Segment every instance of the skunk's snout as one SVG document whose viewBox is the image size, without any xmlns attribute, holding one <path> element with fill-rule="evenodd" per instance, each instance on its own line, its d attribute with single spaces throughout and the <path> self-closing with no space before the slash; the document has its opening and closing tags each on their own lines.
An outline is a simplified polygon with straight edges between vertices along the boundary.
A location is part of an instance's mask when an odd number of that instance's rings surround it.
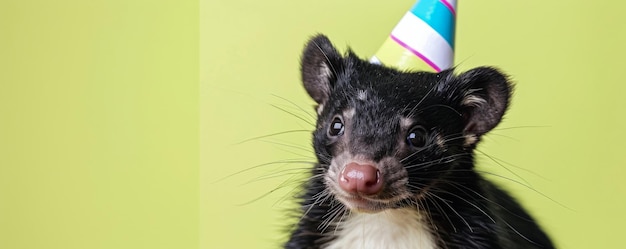
<svg viewBox="0 0 626 249">
<path fill-rule="evenodd" d="M 352 162 L 347 164 L 339 176 L 339 186 L 346 192 L 351 194 L 374 195 L 380 192 L 384 184 L 380 171 L 372 165 L 366 164 L 359 164 L 355 162 Z"/>
</svg>

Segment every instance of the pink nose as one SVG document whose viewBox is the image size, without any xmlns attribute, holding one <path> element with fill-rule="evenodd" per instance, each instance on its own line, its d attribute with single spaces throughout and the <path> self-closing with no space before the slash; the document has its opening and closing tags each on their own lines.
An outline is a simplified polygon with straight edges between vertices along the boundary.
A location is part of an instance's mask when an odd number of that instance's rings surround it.
<svg viewBox="0 0 626 249">
<path fill-rule="evenodd" d="M 373 195 L 378 193 L 382 190 L 383 182 L 382 178 L 380 176 L 380 172 L 374 166 L 366 164 L 362 165 L 354 162 L 350 162 L 344 169 L 339 176 L 339 184 L 342 189 L 347 192 L 352 194 L 356 194 L 358 193 L 368 195 Z"/>
</svg>

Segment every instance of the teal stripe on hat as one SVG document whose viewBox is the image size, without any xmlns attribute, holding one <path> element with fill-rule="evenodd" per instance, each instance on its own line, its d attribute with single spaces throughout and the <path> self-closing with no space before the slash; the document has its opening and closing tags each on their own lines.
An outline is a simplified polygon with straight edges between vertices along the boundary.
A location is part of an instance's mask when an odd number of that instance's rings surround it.
<svg viewBox="0 0 626 249">
<path fill-rule="evenodd" d="M 455 26 L 455 17 L 448 7 L 439 0 L 419 0 L 412 8 L 410 12 L 425 22 L 429 25 L 446 40 L 451 47 L 454 48 Z"/>
</svg>

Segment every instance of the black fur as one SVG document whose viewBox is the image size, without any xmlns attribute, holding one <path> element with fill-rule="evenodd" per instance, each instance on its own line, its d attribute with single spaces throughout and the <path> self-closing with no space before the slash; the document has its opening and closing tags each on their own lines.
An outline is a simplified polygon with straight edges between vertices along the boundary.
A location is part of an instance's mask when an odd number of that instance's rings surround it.
<svg viewBox="0 0 626 249">
<path fill-rule="evenodd" d="M 396 157 L 407 171 L 409 184 L 405 187 L 416 196 L 425 190 L 430 197 L 403 201 L 390 208 L 415 208 L 420 204 L 420 209 L 429 220 L 430 229 L 437 239 L 439 248 L 553 248 L 551 241 L 524 209 L 509 195 L 474 172 L 473 151 L 480 137 L 498 124 L 507 108 L 512 87 L 506 76 L 494 68 L 480 67 L 456 76 L 451 69 L 439 73 L 419 72 L 404 72 L 362 60 L 350 51 L 344 56 L 340 55 L 325 36 L 319 34 L 306 45 L 302 60 L 302 77 L 305 89 L 320 106 L 316 130 L 313 134 L 313 144 L 319 163 L 314 169 L 301 197 L 301 218 L 284 247 L 290 249 L 319 248 L 336 238 L 336 233 L 327 232 L 340 227 L 325 228 L 323 222 L 329 219 L 329 212 L 338 205 L 343 205 L 332 197 L 319 199 L 320 193 L 326 191 L 328 187 L 322 176 L 326 173 L 333 157 L 341 150 L 349 150 L 355 154 L 363 155 L 375 162 L 388 157 Z M 348 141 L 329 137 L 327 131 L 332 118 L 347 108 L 353 108 L 356 114 L 351 123 L 345 123 L 354 131 Z M 400 118 L 408 118 L 428 131 L 428 146 L 418 149 L 401 145 L 407 131 L 400 126 Z M 357 99 L 360 90 L 369 93 L 367 100 Z M 437 138 L 443 138 L 444 145 L 437 145 Z M 427 167 L 406 167 L 423 164 Z"/>
</svg>

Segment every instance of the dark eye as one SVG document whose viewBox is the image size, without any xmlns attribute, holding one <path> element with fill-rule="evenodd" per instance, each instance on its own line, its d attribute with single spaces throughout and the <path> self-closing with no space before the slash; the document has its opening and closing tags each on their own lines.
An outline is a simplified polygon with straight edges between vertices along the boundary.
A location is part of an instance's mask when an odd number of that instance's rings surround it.
<svg viewBox="0 0 626 249">
<path fill-rule="evenodd" d="M 412 128 L 411 128 L 407 135 L 407 144 L 413 147 L 420 148 L 425 146 L 427 141 L 427 132 L 425 128 L 421 126 L 416 126 Z"/>
<path fill-rule="evenodd" d="M 343 134 L 344 130 L 344 125 L 342 119 L 339 117 L 335 117 L 332 121 L 330 125 L 329 130 L 328 132 L 330 136 L 338 136 Z"/>
</svg>

